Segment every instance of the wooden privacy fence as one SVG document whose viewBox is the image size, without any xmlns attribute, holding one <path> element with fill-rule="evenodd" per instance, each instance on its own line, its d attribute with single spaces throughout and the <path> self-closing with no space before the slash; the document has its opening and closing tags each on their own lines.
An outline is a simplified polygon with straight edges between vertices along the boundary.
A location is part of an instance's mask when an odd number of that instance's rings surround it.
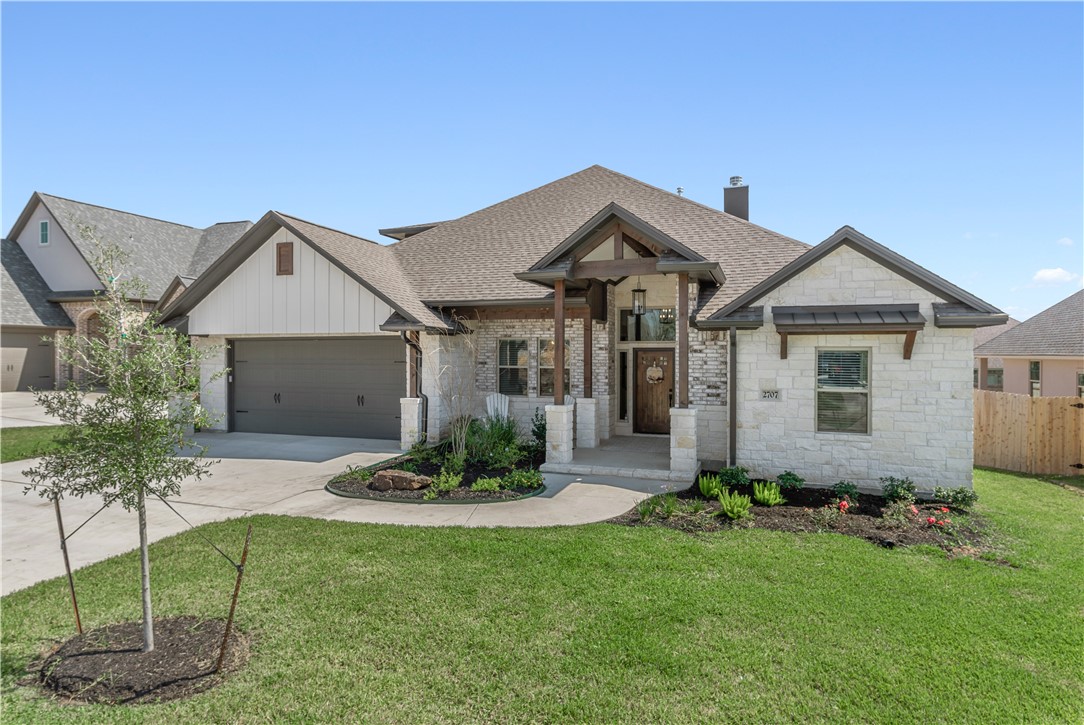
<svg viewBox="0 0 1084 725">
<path fill-rule="evenodd" d="M 1035 474 L 1084 475 L 1084 399 L 1077 397 L 1034 397 L 975 389 L 974 424 L 974 465 Z"/>
</svg>

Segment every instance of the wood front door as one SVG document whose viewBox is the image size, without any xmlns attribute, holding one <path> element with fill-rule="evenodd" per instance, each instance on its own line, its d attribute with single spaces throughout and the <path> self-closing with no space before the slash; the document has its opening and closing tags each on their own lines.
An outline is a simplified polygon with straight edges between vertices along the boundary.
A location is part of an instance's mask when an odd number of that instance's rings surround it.
<svg viewBox="0 0 1084 725">
<path fill-rule="evenodd" d="M 654 433 L 665 434 L 670 432 L 670 408 L 673 404 L 674 386 L 674 349 L 637 349 L 635 353 L 634 396 L 634 433 Z"/>
</svg>

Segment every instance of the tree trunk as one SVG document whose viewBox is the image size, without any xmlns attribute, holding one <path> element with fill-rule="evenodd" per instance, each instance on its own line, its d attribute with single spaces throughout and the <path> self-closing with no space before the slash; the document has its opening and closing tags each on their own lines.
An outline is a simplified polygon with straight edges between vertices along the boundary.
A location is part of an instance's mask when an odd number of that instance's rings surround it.
<svg viewBox="0 0 1084 725">
<path fill-rule="evenodd" d="M 150 566 L 148 548 L 144 488 L 140 486 L 138 494 L 138 510 L 141 568 L 141 581 L 143 616 L 143 652 L 151 652 L 154 648 L 154 638 L 150 580 Z"/>
</svg>

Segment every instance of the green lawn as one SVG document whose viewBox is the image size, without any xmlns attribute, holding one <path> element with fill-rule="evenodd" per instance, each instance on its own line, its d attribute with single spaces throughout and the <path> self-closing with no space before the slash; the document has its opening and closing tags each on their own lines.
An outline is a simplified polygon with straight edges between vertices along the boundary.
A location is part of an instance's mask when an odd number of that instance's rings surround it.
<svg viewBox="0 0 1084 725">
<path fill-rule="evenodd" d="M 59 706 L 13 684 L 40 649 L 72 632 L 70 609 L 63 581 L 47 582 L 3 598 L 2 681 L 5 722 L 429 722 L 496 721 L 1014 723 L 1077 723 L 1084 714 L 1084 606 L 1081 526 L 1084 495 L 1026 477 L 978 470 L 979 511 L 999 529 L 1001 555 L 1014 566 L 963 558 L 950 560 L 937 549 L 888 550 L 835 534 L 803 535 L 741 529 L 696 537 L 661 528 L 624 528 L 608 524 L 536 530 L 482 530 L 402 528 L 259 516 L 238 621 L 257 640 L 250 665 L 222 686 L 185 702 L 115 708 Z M 226 615 L 233 570 L 191 532 L 152 546 L 157 614 Z M 138 558 L 131 553 L 76 574 L 84 620 L 91 627 L 138 616 Z M 246 520 L 207 525 L 203 533 L 238 550 Z"/>
<path fill-rule="evenodd" d="M 4 428 L 0 433 L 0 462 L 16 461 L 40 456 L 56 448 L 55 440 L 65 433 L 67 426 L 31 426 L 23 427 Z"/>
</svg>

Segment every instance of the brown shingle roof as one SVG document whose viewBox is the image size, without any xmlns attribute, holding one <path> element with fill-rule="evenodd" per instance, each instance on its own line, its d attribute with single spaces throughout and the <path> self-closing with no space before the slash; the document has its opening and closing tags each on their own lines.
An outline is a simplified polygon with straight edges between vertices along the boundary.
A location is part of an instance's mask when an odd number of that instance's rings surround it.
<svg viewBox="0 0 1084 725">
<path fill-rule="evenodd" d="M 809 249 L 808 245 L 727 214 L 599 166 L 594 166 L 406 239 L 391 248 L 413 284 L 419 298 L 426 301 L 507 300 L 545 298 L 553 292 L 538 285 L 516 279 L 514 273 L 526 271 L 609 203 L 616 203 L 710 261 L 719 261 L 727 281 L 722 287 L 703 290 L 698 316 L 705 316 Z"/>
<path fill-rule="evenodd" d="M 1067 356 L 1084 357 L 1084 289 L 975 348 L 975 354 L 979 356 Z"/>
</svg>

